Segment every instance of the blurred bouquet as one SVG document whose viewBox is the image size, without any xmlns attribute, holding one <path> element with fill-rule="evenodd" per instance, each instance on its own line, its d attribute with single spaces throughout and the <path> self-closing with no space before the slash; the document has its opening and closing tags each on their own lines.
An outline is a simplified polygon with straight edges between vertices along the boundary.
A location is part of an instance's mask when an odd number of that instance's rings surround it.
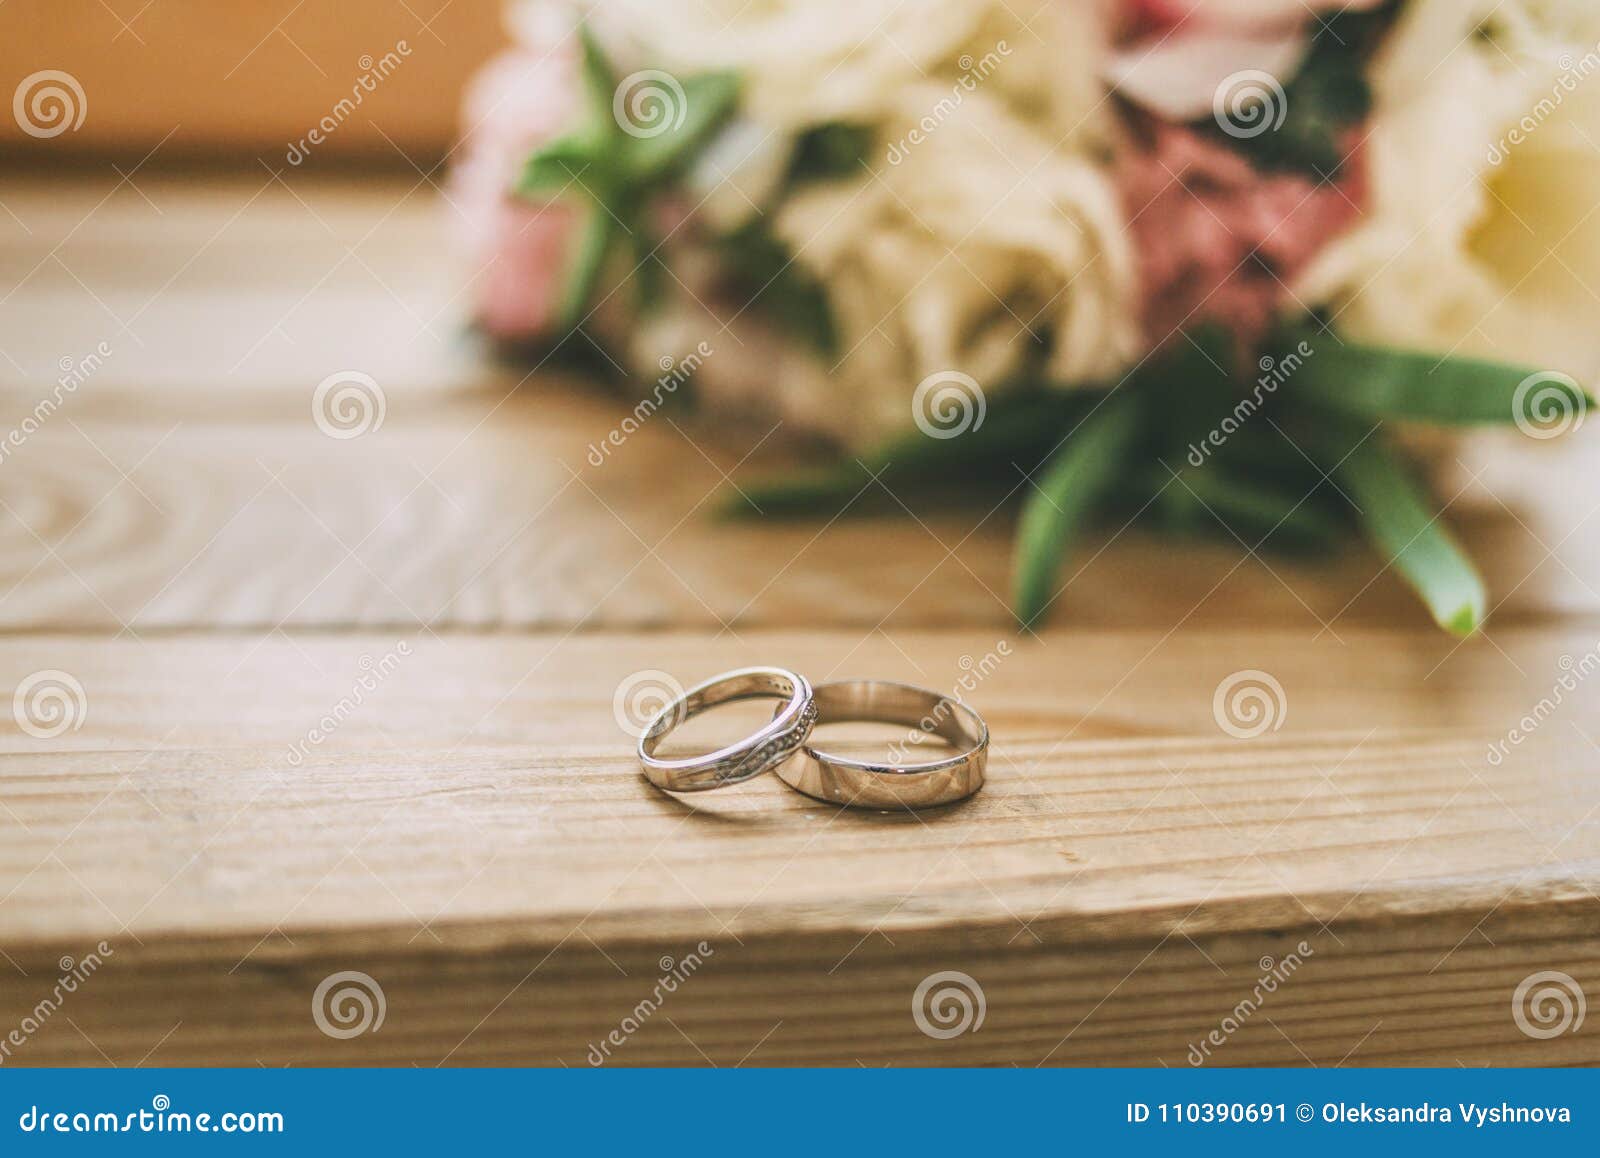
<svg viewBox="0 0 1600 1158">
<path fill-rule="evenodd" d="M 514 7 L 515 48 L 488 66 L 470 93 L 452 199 L 470 223 L 480 326 L 504 343 L 554 349 L 580 336 L 646 383 L 632 417 L 641 422 L 685 381 L 708 414 L 765 413 L 829 440 L 836 465 L 743 491 L 765 513 L 813 513 L 928 491 L 1021 504 L 1013 583 L 1017 616 L 1032 623 L 1054 599 L 1061 560 L 1088 518 L 1120 513 L 1181 533 L 1226 533 L 1249 547 L 1324 548 L 1359 526 L 1450 632 L 1475 631 L 1488 606 L 1480 577 L 1443 524 L 1410 448 L 1417 428 L 1509 423 L 1538 438 L 1576 428 L 1591 402 L 1576 380 L 1600 363 L 1600 328 L 1591 324 L 1600 263 L 1600 4 L 1571 0 L 572 0 Z"/>
</svg>

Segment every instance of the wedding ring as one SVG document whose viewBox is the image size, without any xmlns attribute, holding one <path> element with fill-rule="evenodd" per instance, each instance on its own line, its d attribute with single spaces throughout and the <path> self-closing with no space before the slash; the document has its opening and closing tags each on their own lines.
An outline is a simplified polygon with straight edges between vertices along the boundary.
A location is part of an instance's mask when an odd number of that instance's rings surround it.
<svg viewBox="0 0 1600 1158">
<path fill-rule="evenodd" d="M 641 735 L 637 754 L 646 779 L 659 788 L 675 792 L 701 791 L 723 787 L 753 778 L 785 761 L 807 739 L 818 715 L 811 686 L 802 676 L 782 668 L 755 667 L 730 671 L 686 691 L 657 715 Z M 665 760 L 654 755 L 664 738 L 681 723 L 713 707 L 726 703 L 761 698 L 778 698 L 786 701 L 771 721 L 750 736 L 712 753 Z"/>
<path fill-rule="evenodd" d="M 984 784 L 989 736 L 986 724 L 975 711 L 953 698 L 922 688 L 894 682 L 863 680 L 825 684 L 814 689 L 817 723 L 872 722 L 904 725 L 917 729 L 904 742 L 893 747 L 888 764 L 828 754 L 807 741 L 777 772 L 783 782 L 809 796 L 832 803 L 875 809 L 925 808 L 961 800 L 977 792 Z M 931 735 L 949 742 L 957 751 L 946 757 L 911 763 L 904 757 Z"/>
</svg>

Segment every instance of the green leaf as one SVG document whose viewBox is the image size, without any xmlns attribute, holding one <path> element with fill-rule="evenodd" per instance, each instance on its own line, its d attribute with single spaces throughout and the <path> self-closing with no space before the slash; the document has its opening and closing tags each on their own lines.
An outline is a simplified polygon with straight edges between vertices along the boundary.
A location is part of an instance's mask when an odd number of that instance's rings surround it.
<svg viewBox="0 0 1600 1158">
<path fill-rule="evenodd" d="M 1464 357 L 1443 358 L 1421 352 L 1344 342 L 1329 334 L 1308 340 L 1311 353 L 1284 387 L 1325 409 L 1363 420 L 1392 419 L 1451 425 L 1527 422 L 1533 416 L 1529 406 L 1534 397 L 1579 415 L 1594 403 L 1582 388 L 1560 376 L 1539 373 L 1529 368 Z"/>
<path fill-rule="evenodd" d="M 821 355 L 832 359 L 838 351 L 837 331 L 827 293 L 791 256 L 787 246 L 774 236 L 760 219 L 755 219 L 723 238 L 717 250 L 724 266 L 749 296 L 741 305 L 752 305 L 789 335 L 804 342 Z"/>
<path fill-rule="evenodd" d="M 1141 413 L 1138 400 L 1131 392 L 1107 396 L 1098 410 L 1084 420 L 1045 467 L 1033 493 L 1026 499 L 1017 534 L 1014 558 L 1013 610 L 1022 626 L 1031 626 L 1042 614 L 1053 597 L 1058 569 L 1072 541 L 1119 473 L 1138 432 Z"/>
<path fill-rule="evenodd" d="M 646 223 L 646 216 L 642 213 L 634 215 L 633 233 L 630 238 L 634 267 L 631 273 L 636 311 L 643 317 L 656 309 L 665 301 L 666 291 L 664 279 L 667 270 L 658 253 L 661 241 Z"/>
<path fill-rule="evenodd" d="M 836 513 L 876 478 L 909 503 L 929 492 L 959 490 L 958 498 L 976 499 L 1015 487 L 1019 469 L 1031 473 L 1058 444 L 1061 433 L 1089 411 L 1099 396 L 1086 391 L 1062 391 L 1016 383 L 998 391 L 982 424 L 950 439 L 935 439 L 911 429 L 856 459 L 741 486 L 765 515 L 800 516 Z M 754 513 L 743 495 L 734 494 L 725 499 L 724 512 L 733 515 Z M 862 510 L 881 508 L 881 494 L 860 505 Z"/>
<path fill-rule="evenodd" d="M 657 135 L 640 137 L 626 133 L 614 114 L 619 82 L 602 46 L 586 24 L 579 27 L 587 114 L 580 127 L 535 151 L 526 162 L 515 189 L 521 194 L 536 198 L 569 192 L 590 204 L 571 257 L 558 320 L 568 329 L 578 324 L 593 301 L 601 273 L 618 237 L 627 236 L 635 268 L 630 276 L 640 310 L 648 309 L 661 300 L 663 268 L 654 256 L 657 239 L 648 222 L 652 195 L 684 167 L 737 106 L 739 86 L 737 74 L 725 72 L 696 75 L 681 84 L 672 79 L 673 91 L 663 113 L 671 119 Z"/>
<path fill-rule="evenodd" d="M 1437 623 L 1452 634 L 1465 637 L 1479 628 L 1486 614 L 1487 594 L 1479 573 L 1444 524 L 1411 474 L 1386 446 L 1373 437 L 1359 443 L 1336 469 L 1337 476 L 1358 508 L 1358 517 L 1371 541 L 1421 597 Z"/>
<path fill-rule="evenodd" d="M 1338 13 L 1314 27 L 1312 49 L 1296 76 L 1278 93 L 1269 94 L 1258 110 L 1273 125 L 1281 114 L 1282 123 L 1243 139 L 1231 138 L 1229 143 L 1263 168 L 1284 168 L 1330 179 L 1345 161 L 1344 138 L 1347 130 L 1365 120 L 1372 101 L 1367 76 L 1372 42 L 1383 34 L 1392 16 L 1387 11 Z"/>
<path fill-rule="evenodd" d="M 802 133 L 797 139 L 785 182 L 790 185 L 811 181 L 858 175 L 876 141 L 876 135 L 872 127 L 844 122 L 831 122 L 816 126 Z"/>
<path fill-rule="evenodd" d="M 619 82 L 602 47 L 586 22 L 579 26 L 582 55 L 582 77 L 588 96 L 588 104 L 597 126 L 605 127 L 609 133 L 620 133 L 620 127 L 615 124 L 613 106 Z"/>
<path fill-rule="evenodd" d="M 1220 527 L 1244 540 L 1248 547 L 1298 551 L 1327 549 L 1335 544 L 1345 529 L 1310 497 L 1299 497 L 1258 481 L 1235 479 L 1212 464 L 1202 468 L 1185 468 L 1162 494 L 1175 500 L 1168 507 L 1185 511 L 1186 525 L 1200 531 Z"/>
<path fill-rule="evenodd" d="M 576 182 L 582 183 L 584 173 L 597 164 L 596 142 L 587 134 L 571 134 L 549 142 L 531 155 L 525 163 L 515 187 L 517 194 L 551 195 L 566 190 Z"/>
<path fill-rule="evenodd" d="M 1229 369 L 1235 359 L 1235 340 L 1220 326 L 1204 325 L 1184 332 L 1132 373 L 1126 384 L 1151 398 L 1152 411 L 1161 414 L 1161 422 L 1154 432 L 1160 457 L 1174 461 L 1188 456 L 1193 444 L 1203 442 L 1209 432 L 1216 430 L 1241 399 L 1240 390 Z"/>
<path fill-rule="evenodd" d="M 1031 473 L 1058 445 L 1062 432 L 1087 415 L 1102 395 L 1085 390 L 1067 391 L 1014 382 L 997 391 L 981 424 L 971 426 L 954 438 L 932 438 L 915 429 L 906 431 L 864 457 L 869 468 L 891 472 L 896 479 L 964 480 L 991 467 L 1014 483 L 1016 466 Z"/>
<path fill-rule="evenodd" d="M 635 182 L 648 183 L 665 179 L 687 168 L 696 154 L 731 116 L 738 104 L 740 85 L 738 74 L 730 72 L 712 72 L 691 76 L 681 82 L 682 100 L 680 107 L 675 94 L 667 93 L 659 111 L 670 121 L 661 131 L 649 136 L 629 138 L 624 153 L 627 169 Z"/>
<path fill-rule="evenodd" d="M 1226 438 L 1223 447 L 1195 446 L 1191 451 L 1200 455 L 1204 469 L 1219 467 L 1230 477 L 1242 484 L 1262 485 L 1299 494 L 1307 493 L 1324 479 L 1323 469 L 1302 447 L 1313 444 L 1299 430 L 1299 416 L 1291 411 L 1272 416 L 1256 414 Z M 1326 421 L 1326 417 L 1312 412 L 1312 419 Z M 1186 465 L 1193 465 L 1194 458 L 1186 456 Z"/>
<path fill-rule="evenodd" d="M 615 233 L 615 224 L 603 206 L 596 205 L 590 209 L 580 230 L 569 265 L 559 315 L 562 326 L 567 329 L 577 326 L 583 319 L 593 297 Z"/>
</svg>

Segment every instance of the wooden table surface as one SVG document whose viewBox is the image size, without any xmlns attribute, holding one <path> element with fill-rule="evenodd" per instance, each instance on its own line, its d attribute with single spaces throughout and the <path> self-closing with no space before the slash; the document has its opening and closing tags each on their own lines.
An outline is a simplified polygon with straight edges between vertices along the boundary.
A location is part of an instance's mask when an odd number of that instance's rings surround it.
<svg viewBox="0 0 1600 1158">
<path fill-rule="evenodd" d="M 42 672 L 83 690 L 65 730 L 8 720 L 0 739 L 0 1041 L 17 1024 L 11 1064 L 585 1063 L 614 1030 L 613 1063 L 1187 1063 L 1212 1033 L 1206 1064 L 1575 1063 L 1600 1061 L 1600 1016 L 1552 1037 L 1529 1035 L 1514 1005 L 1525 978 L 1556 971 L 1577 995 L 1600 996 L 1600 679 L 1600 505 L 1590 431 L 1555 445 L 1507 436 L 1462 446 L 1444 489 L 1498 601 L 1488 631 L 1465 644 L 1436 633 L 1394 578 L 1360 550 L 1320 566 L 1107 530 L 1075 563 L 1059 613 L 1039 634 L 1017 635 L 1006 613 L 1009 511 L 910 519 L 723 522 L 713 511 L 728 485 L 782 465 L 785 445 L 661 415 L 597 469 L 584 455 L 627 411 L 620 398 L 566 379 L 491 366 L 460 332 L 464 283 L 447 265 L 449 215 L 428 180 L 284 181 L 259 177 L 7 178 L 0 186 L 0 430 L 17 430 L 0 463 L 0 695 Z M 845 812 L 793 794 L 772 778 L 693 800 L 657 794 L 638 777 L 615 697 L 638 678 L 695 682 L 727 667 L 764 661 L 825 678 L 881 675 L 966 693 L 994 731 L 989 787 L 971 803 L 920 816 Z M 383 425 L 356 439 L 330 439 L 311 419 L 317 383 L 346 369 L 372 375 L 386 398 Z M 1282 689 L 1275 731 L 1239 739 L 1218 726 L 1213 694 L 1237 672 L 1266 672 Z M 323 979 L 353 970 L 382 992 L 383 1023 L 349 1038 L 319 1030 L 313 997 Z M 919 982 L 949 971 L 983 999 L 983 1023 L 948 1039 L 923 1033 L 912 1013 Z M 58 408 L 24 426 L 58 376 L 102 346 L 109 352 Z M 100 969 L 40 1018 L 40 1000 L 92 954 Z M 657 1005 L 659 977 L 698 967 Z"/>
</svg>

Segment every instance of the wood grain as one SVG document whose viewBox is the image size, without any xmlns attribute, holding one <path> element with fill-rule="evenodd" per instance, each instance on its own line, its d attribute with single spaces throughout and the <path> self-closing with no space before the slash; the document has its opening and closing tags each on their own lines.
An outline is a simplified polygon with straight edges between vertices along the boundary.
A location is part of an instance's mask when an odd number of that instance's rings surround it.
<svg viewBox="0 0 1600 1158">
<path fill-rule="evenodd" d="M 309 392 L 328 374 L 352 368 L 370 374 L 390 393 L 427 395 L 493 385 L 462 335 L 475 270 L 453 260 L 453 241 L 465 221 L 436 188 L 444 173 L 373 181 L 322 177 L 277 166 L 242 167 L 224 176 L 183 175 L 103 162 L 73 171 L 71 178 L 10 172 L 0 177 L 0 249 L 6 274 L 0 282 L 0 380 L 37 400 L 44 388 L 105 344 L 110 351 L 72 400 L 174 392 L 226 412 L 268 396 L 309 415 Z"/>
<path fill-rule="evenodd" d="M 89 398 L 74 398 L 0 467 L 0 624 L 10 627 L 144 631 L 205 625 L 258 628 L 363 625 L 459 627 L 606 628 L 902 627 L 974 622 L 1007 629 L 1012 508 L 797 520 L 719 518 L 739 481 L 782 466 L 773 454 L 750 459 L 703 428 L 668 419 L 640 433 L 599 469 L 585 461 L 586 447 L 616 424 L 623 404 L 554 380 L 496 397 L 445 404 L 391 393 L 383 428 L 358 439 L 336 442 L 311 423 L 308 383 L 294 414 L 262 414 L 240 405 L 231 418 L 150 400 L 136 414 L 99 414 Z M 1359 546 L 1329 562 L 1255 557 L 1239 544 L 1187 543 L 1181 568 L 1170 567 L 1174 547 L 1139 530 L 1104 529 L 1068 568 L 1056 618 L 1077 625 L 1267 625 L 1341 637 L 1352 627 L 1420 623 L 1426 614 L 1409 593 Z M 1540 477 L 1571 506 L 1464 508 L 1469 541 L 1488 574 L 1500 624 L 1600 612 L 1600 545 L 1586 491 L 1571 480 L 1592 468 L 1588 451 L 1546 462 Z M 24 416 L 32 403 L 14 394 L 9 413 Z"/>
<path fill-rule="evenodd" d="M 634 1020 L 608 1063 L 1185 1063 L 1218 1032 L 1205 1064 L 1596 1063 L 1596 1024 L 1543 1041 L 1518 1028 L 1512 998 L 1527 977 L 1553 970 L 1600 994 L 1600 798 L 1594 705 L 1600 606 L 1593 440 L 1496 439 L 1460 447 L 1443 489 L 1500 602 L 1487 633 L 1464 645 L 1426 628 L 1410 595 L 1362 551 L 1316 565 L 1257 559 L 1239 544 L 1183 547 L 1108 528 L 1083 553 L 1048 629 L 1019 637 L 1006 614 L 1008 510 L 793 522 L 712 518 L 730 486 L 795 461 L 785 432 L 734 433 L 662 414 L 595 468 L 586 453 L 629 409 L 618 394 L 491 364 L 457 334 L 473 271 L 445 270 L 449 214 L 423 182 L 326 182 L 298 173 L 214 180 L 90 170 L 79 181 L 9 180 L 0 194 L 0 436 L 23 427 L 62 370 L 107 342 L 93 375 L 0 457 L 0 695 L 50 680 L 67 689 L 71 722 L 14 714 L 0 734 L 0 1035 L 36 1017 L 59 972 L 105 950 L 104 968 L 29 1033 L 8 1063 L 535 1063 L 576 1065 Z M 768 780 L 689 801 L 654 793 L 637 775 L 617 702 L 640 681 L 685 683 L 757 661 L 788 663 L 818 680 L 868 675 L 966 691 L 995 734 L 989 787 L 971 803 L 918 817 L 833 811 Z M 323 979 L 352 969 L 372 977 L 387 999 L 383 1027 L 343 1041 L 318 1030 L 311 1003 Z M 946 970 L 967 974 L 985 995 L 984 1025 L 946 1041 L 922 1033 L 911 1013 L 918 984 Z M 354 369 L 381 385 L 385 421 L 361 438 L 328 437 L 311 413 L 318 383 Z M 1219 726 L 1216 690 L 1242 671 L 1276 682 L 1275 730 L 1241 740 Z M 659 975 L 693 953 L 704 968 L 641 1018 Z M 1241 1004 L 1292 954 L 1301 967 L 1258 1006 Z M 719 715 L 696 738 L 738 726 Z"/>
<path fill-rule="evenodd" d="M 1539 968 L 1599 981 L 1600 787 L 1583 694 L 1497 764 L 1487 746 L 1533 706 L 1587 637 L 1534 630 L 1502 636 L 1505 655 L 1381 631 L 1309 647 L 1298 634 L 1053 634 L 1005 656 L 972 695 L 996 734 L 990 787 L 970 804 L 921 817 L 838 812 L 767 781 L 685 802 L 654 792 L 636 775 L 613 703 L 617 686 L 645 666 L 698 675 L 758 654 L 826 676 L 828 658 L 849 653 L 851 669 L 951 684 L 997 642 L 982 633 L 800 634 L 428 638 L 296 763 L 288 752 L 397 641 L 387 637 L 122 640 L 35 636 L 0 647 L 7 673 L 49 662 L 85 687 L 83 727 L 51 741 L 16 735 L 1 763 L 0 944 L 16 964 L 0 1013 L 24 1014 L 39 971 L 108 937 L 115 953 L 72 1018 L 113 1059 L 149 1049 L 168 1028 L 163 1060 L 539 1061 L 575 1063 L 655 985 L 650 961 L 707 948 L 706 967 L 663 1009 L 668 1018 L 619 1052 L 618 1062 L 763 1060 L 1181 1063 L 1189 1047 L 1250 991 L 1262 966 L 1306 941 L 1304 972 L 1218 1062 L 1329 1060 L 1597 1061 L 1590 1035 L 1535 1052 L 1509 1018 L 1512 989 Z M 303 1024 L 315 983 L 341 968 L 377 976 L 391 1006 L 385 1030 L 351 1045 Z M 908 1013 L 917 981 L 946 968 L 979 977 L 993 1021 L 954 1045 L 921 1035 Z M 1224 736 L 1213 715 L 1214 684 L 1245 664 L 1272 673 L 1284 688 L 1283 729 L 1251 741 Z M 31 1043 L 34 1060 L 89 1060 L 80 1034 L 58 1025 Z"/>
<path fill-rule="evenodd" d="M 409 943 L 370 931 L 337 942 L 296 934 L 292 941 L 184 943 L 181 962 L 126 945 L 17 1056 L 23 1064 L 511 1064 L 724 1065 L 1086 1064 L 1183 1066 L 1258 983 L 1265 957 L 1276 961 L 1306 938 L 1316 948 L 1289 980 L 1202 1061 L 1208 1065 L 1594 1065 L 1593 1037 L 1582 1032 L 1542 1041 L 1521 1034 L 1511 1016 L 1513 988 L 1531 972 L 1559 967 L 1591 991 L 1600 974 L 1592 933 L 1551 930 L 1559 915 L 1511 914 L 1503 907 L 1484 920 L 1418 918 L 1402 942 L 1392 928 L 1344 922 L 1230 937 L 1176 933 L 1156 944 L 1081 946 L 1047 926 L 976 933 L 899 932 L 852 941 L 793 938 L 710 939 L 702 967 L 607 1055 L 595 1052 L 653 994 L 665 955 L 679 961 L 696 943 L 604 950 L 578 934 L 550 952 L 447 925 Z M 319 1033 L 311 1018 L 311 993 L 326 976 L 355 968 L 378 980 L 388 1004 L 381 1029 L 339 1042 Z M 986 1017 L 980 1029 L 945 1041 L 927 1038 L 911 1018 L 914 988 L 935 969 L 967 971 L 986 993 Z M 49 979 L 53 958 L 29 964 Z"/>
<path fill-rule="evenodd" d="M 294 175 L 191 184 L 157 176 L 128 185 L 113 171 L 66 192 L 54 181 L 23 181 L 3 198 L 15 220 L 0 222 L 0 250 L 20 273 L 0 307 L 0 433 L 20 427 L 69 363 L 107 343 L 112 352 L 0 468 L 0 626 L 131 631 L 202 625 L 257 628 L 426 623 L 433 627 L 624 628 L 1006 624 L 1011 508 L 919 512 L 920 524 L 878 494 L 893 515 L 866 519 L 720 522 L 714 514 L 738 482 L 793 468 L 785 430 L 731 433 L 683 415 L 659 415 L 595 467 L 587 455 L 632 409 L 622 397 L 547 375 L 490 366 L 460 337 L 471 271 L 449 270 L 451 212 L 420 182 L 349 184 Z M 1135 626 L 1263 624 L 1340 635 L 1341 625 L 1417 624 L 1414 599 L 1359 547 L 1329 562 L 1258 558 L 1243 543 L 1188 544 L 1176 569 L 1171 544 L 1112 526 L 1070 566 L 1059 615 L 1066 623 Z M 1550 446 L 1511 434 L 1462 447 L 1442 484 L 1448 507 L 1487 572 L 1502 623 L 1600 613 L 1600 502 L 1587 485 L 1600 445 L 1582 436 Z M 311 420 L 316 386 L 347 369 L 370 375 L 385 395 L 383 425 L 358 439 L 329 439 Z"/>
</svg>

